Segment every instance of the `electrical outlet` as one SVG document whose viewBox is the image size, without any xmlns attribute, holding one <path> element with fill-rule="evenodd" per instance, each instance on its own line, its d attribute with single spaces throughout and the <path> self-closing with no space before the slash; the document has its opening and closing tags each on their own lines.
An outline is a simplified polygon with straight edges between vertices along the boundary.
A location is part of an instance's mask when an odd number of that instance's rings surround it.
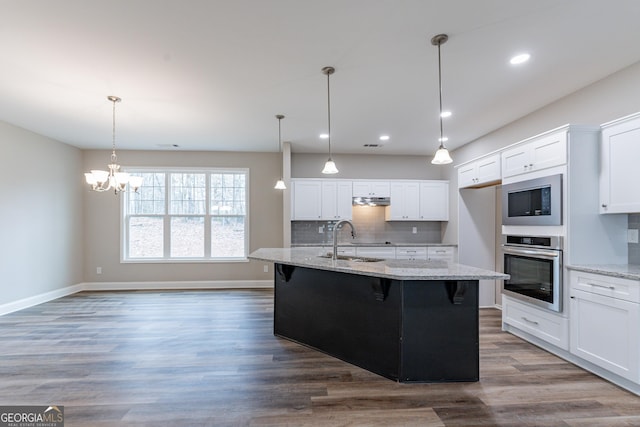
<svg viewBox="0 0 640 427">
<path fill-rule="evenodd" d="M 319 234 L 323 234 L 324 232 L 324 226 L 319 226 L 318 231 Z"/>
<path fill-rule="evenodd" d="M 415 234 L 417 234 L 417 227 L 413 227 L 412 229 L 412 233 Z"/>
<path fill-rule="evenodd" d="M 263 268 L 263 272 L 268 273 L 269 269 L 269 266 L 268 265 L 264 265 Z"/>
<path fill-rule="evenodd" d="M 627 232 L 627 242 L 630 243 L 639 243 L 639 230 L 637 229 L 628 229 Z"/>
<path fill-rule="evenodd" d="M 100 275 L 101 273 L 102 275 L 102 267 L 97 267 L 96 270 L 96 274 Z"/>
</svg>

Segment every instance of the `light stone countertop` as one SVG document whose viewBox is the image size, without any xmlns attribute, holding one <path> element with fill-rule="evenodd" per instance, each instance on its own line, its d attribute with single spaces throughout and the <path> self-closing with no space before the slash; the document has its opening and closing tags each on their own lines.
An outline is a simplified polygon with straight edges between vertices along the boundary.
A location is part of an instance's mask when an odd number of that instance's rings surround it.
<svg viewBox="0 0 640 427">
<path fill-rule="evenodd" d="M 260 248 L 249 255 L 250 259 L 259 260 L 310 268 L 400 280 L 463 280 L 508 279 L 508 275 L 488 270 L 481 269 L 465 265 L 438 260 L 427 261 L 417 260 L 383 260 L 376 262 L 362 262 L 342 260 L 334 260 L 320 257 L 317 249 L 296 247 L 298 248 Z"/>
<path fill-rule="evenodd" d="M 635 280 L 640 280 L 640 265 L 634 264 L 590 264 L 588 265 L 571 265 L 567 266 L 568 269 L 590 273 L 605 275 L 607 276 Z"/>
<path fill-rule="evenodd" d="M 457 244 L 437 243 L 398 243 L 400 242 L 382 243 L 379 242 L 375 243 L 358 242 L 356 243 L 341 243 L 337 246 L 342 247 L 457 247 Z M 302 244 L 292 244 L 292 247 L 332 247 L 332 243 L 304 243 Z"/>
</svg>

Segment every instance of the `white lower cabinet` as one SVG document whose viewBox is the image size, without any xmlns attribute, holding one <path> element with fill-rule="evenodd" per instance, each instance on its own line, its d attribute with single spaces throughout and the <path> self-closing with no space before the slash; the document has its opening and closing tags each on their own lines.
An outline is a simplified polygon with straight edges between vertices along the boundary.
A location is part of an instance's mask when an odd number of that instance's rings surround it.
<svg viewBox="0 0 640 427">
<path fill-rule="evenodd" d="M 542 310 L 527 304 L 522 303 L 507 296 L 503 295 L 503 323 L 513 326 L 518 329 L 565 350 L 569 350 L 569 319 L 547 310 Z"/>
<path fill-rule="evenodd" d="M 640 298 L 638 293 L 640 283 L 632 280 L 610 277 L 596 274 L 573 271 L 570 274 L 570 315 L 571 329 L 570 352 L 579 357 L 633 382 L 640 383 Z"/>
</svg>

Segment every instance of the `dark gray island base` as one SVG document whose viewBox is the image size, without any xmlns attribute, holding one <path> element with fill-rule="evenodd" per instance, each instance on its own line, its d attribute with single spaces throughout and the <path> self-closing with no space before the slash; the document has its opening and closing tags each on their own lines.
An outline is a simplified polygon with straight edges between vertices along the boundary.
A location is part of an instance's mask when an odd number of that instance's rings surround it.
<svg viewBox="0 0 640 427">
<path fill-rule="evenodd" d="M 437 280 L 433 281 L 397 280 L 280 264 L 275 264 L 274 334 L 278 336 L 303 344 L 385 377 L 402 382 L 429 382 L 478 381 L 479 377 L 478 280 Z"/>
<path fill-rule="evenodd" d="M 375 262 L 359 262 L 354 258 L 332 260 L 322 256 L 317 249 L 291 248 L 261 248 L 250 254 L 249 259 L 273 262 L 275 266 L 274 334 L 313 348 L 380 375 L 401 382 L 442 382 L 479 381 L 479 367 L 478 284 L 481 279 L 504 279 L 510 277 L 496 272 L 444 261 L 396 260 L 379 260 Z"/>
</svg>

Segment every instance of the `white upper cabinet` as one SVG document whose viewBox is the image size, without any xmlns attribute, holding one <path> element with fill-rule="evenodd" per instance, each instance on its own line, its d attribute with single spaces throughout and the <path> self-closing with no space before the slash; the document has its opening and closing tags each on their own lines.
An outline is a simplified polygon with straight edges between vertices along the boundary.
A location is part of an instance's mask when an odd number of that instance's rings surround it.
<svg viewBox="0 0 640 427">
<path fill-rule="evenodd" d="M 600 213 L 629 213 L 640 212 L 640 190 L 638 186 L 640 182 L 640 168 L 637 163 L 640 158 L 640 113 L 602 125 L 600 180 Z"/>
<path fill-rule="evenodd" d="M 473 161 L 469 163 L 462 165 L 458 168 L 458 188 L 479 187 L 485 186 L 491 184 L 498 183 L 501 179 L 501 157 L 499 153 L 497 153 Z"/>
<path fill-rule="evenodd" d="M 352 219 L 352 182 L 344 180 L 312 180 L 298 179 L 292 181 L 292 220 L 329 220 Z"/>
<path fill-rule="evenodd" d="M 420 194 L 420 184 L 416 181 L 408 181 L 404 182 L 392 182 L 390 188 L 391 205 L 386 207 L 385 218 L 387 221 L 394 220 L 419 220 L 419 214 L 420 204 L 419 200 Z"/>
<path fill-rule="evenodd" d="M 352 185 L 351 181 L 323 181 L 321 189 L 322 196 L 321 211 L 321 219 L 326 220 L 331 220 L 352 219 Z"/>
<path fill-rule="evenodd" d="M 449 221 L 449 188 L 448 181 L 429 181 L 429 182 L 420 182 L 420 194 L 419 198 L 420 202 L 419 207 L 419 216 L 420 220 L 439 221 Z"/>
<path fill-rule="evenodd" d="M 386 206 L 385 219 L 388 221 L 448 221 L 449 197 L 449 185 L 448 181 L 400 181 L 391 183 L 390 206 Z"/>
<path fill-rule="evenodd" d="M 390 181 L 353 181 L 353 197 L 390 197 Z"/>
<path fill-rule="evenodd" d="M 322 188 L 321 181 L 313 180 L 296 180 L 292 182 L 292 220 L 321 220 L 322 198 Z"/>
<path fill-rule="evenodd" d="M 504 150 L 501 155 L 502 173 L 502 178 L 523 174 L 565 164 L 567 161 L 567 131 L 563 130 L 548 135 L 544 135 L 528 141 L 519 144 L 511 148 Z"/>
</svg>

